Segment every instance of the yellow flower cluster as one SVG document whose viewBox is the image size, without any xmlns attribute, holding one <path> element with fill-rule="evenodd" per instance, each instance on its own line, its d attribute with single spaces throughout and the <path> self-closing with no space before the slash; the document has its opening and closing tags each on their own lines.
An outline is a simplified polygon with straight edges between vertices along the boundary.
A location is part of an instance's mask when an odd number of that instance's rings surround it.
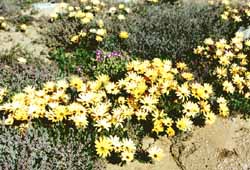
<svg viewBox="0 0 250 170">
<path fill-rule="evenodd" d="M 136 145 L 132 140 L 127 138 L 123 138 L 122 140 L 117 136 L 111 136 L 109 137 L 98 137 L 100 138 L 95 141 L 95 147 L 98 155 L 101 157 L 105 158 L 111 155 L 111 152 L 119 153 L 122 161 L 126 162 L 130 162 L 134 160 L 134 156 L 136 151 Z M 151 146 L 147 151 L 150 158 L 154 161 L 159 161 L 162 159 L 164 155 L 163 150 L 155 146 Z"/>
<path fill-rule="evenodd" d="M 121 21 L 126 19 L 125 15 L 131 12 L 130 8 L 126 7 L 125 4 L 119 4 L 117 7 L 113 6 L 107 6 L 104 2 L 97 0 L 82 0 L 80 5 L 75 7 L 69 5 L 64 3 L 62 5 L 65 12 L 60 13 L 64 15 L 61 17 L 66 17 L 69 19 L 74 19 L 78 21 L 82 24 L 82 28 L 77 35 L 72 35 L 71 39 L 70 39 L 72 43 L 80 43 L 82 38 L 90 38 L 94 37 L 94 39 L 98 42 L 102 42 L 103 40 L 107 35 L 107 31 L 105 27 L 103 19 L 111 18 L 111 19 L 115 18 Z M 119 36 L 121 39 L 125 39 L 129 37 L 127 32 L 121 32 Z M 58 19 L 58 13 L 53 13 L 51 16 L 51 21 Z"/>
<path fill-rule="evenodd" d="M 109 75 L 99 75 L 95 81 L 84 82 L 78 77 L 73 76 L 68 80 L 61 80 L 57 82 L 46 82 L 41 90 L 37 90 L 31 87 L 26 87 L 23 92 L 14 95 L 8 103 L 4 103 L 0 108 L 0 111 L 6 119 L 1 123 L 7 125 L 14 125 L 22 123 L 28 123 L 37 119 L 46 120 L 52 123 L 61 122 L 71 122 L 78 128 L 85 129 L 92 126 L 97 135 L 97 139 L 95 142 L 97 152 L 100 157 L 107 157 L 114 150 L 120 153 L 123 160 L 127 161 L 132 160 L 136 149 L 134 143 L 129 139 L 124 139 L 124 135 L 120 136 L 119 140 L 115 137 L 111 141 L 111 136 L 115 136 L 119 134 L 125 134 L 127 131 L 127 126 L 128 122 L 134 122 L 142 126 L 140 123 L 145 122 L 152 125 L 150 132 L 161 135 L 175 136 L 176 130 L 185 131 L 191 130 L 193 123 L 193 119 L 200 117 L 208 124 L 212 124 L 216 118 L 215 114 L 212 109 L 210 100 L 213 95 L 213 87 L 207 83 L 201 84 L 195 81 L 193 74 L 189 72 L 186 64 L 181 62 L 174 64 L 169 60 L 161 60 L 157 58 L 151 61 L 140 61 L 136 60 L 131 62 L 127 65 L 127 73 L 126 77 L 116 82 L 110 81 Z M 162 152 L 155 148 L 150 150 L 152 159 L 159 160 L 162 156 Z M 223 101 L 219 108 L 223 108 Z"/>
<path fill-rule="evenodd" d="M 240 3 L 234 3 L 229 0 L 222 0 L 221 2 L 223 6 L 224 4 L 225 9 L 223 13 L 222 15 L 221 13 L 221 18 L 224 20 L 232 20 L 236 22 L 242 22 L 244 17 L 244 19 L 245 19 L 250 17 L 250 5 L 249 1 L 248 3 L 243 1 Z"/>
<path fill-rule="evenodd" d="M 26 24 L 21 24 L 20 27 L 20 31 L 25 32 L 27 29 L 28 28 Z"/>
<path fill-rule="evenodd" d="M 4 17 L 0 16 L 0 29 L 7 30 L 8 28 L 8 26 L 6 22 Z"/>
<path fill-rule="evenodd" d="M 250 59 L 248 55 L 250 47 L 250 40 L 243 40 L 243 33 L 237 32 L 234 38 L 231 39 L 231 41 L 227 41 L 224 39 L 220 39 L 219 41 L 215 42 L 213 39 L 209 38 L 204 41 L 204 46 L 198 46 L 194 51 L 195 53 L 200 55 L 205 58 L 214 66 L 215 66 L 213 74 L 215 79 L 221 82 L 222 89 L 225 93 L 230 94 L 238 93 L 244 95 L 245 98 L 250 99 Z"/>
</svg>

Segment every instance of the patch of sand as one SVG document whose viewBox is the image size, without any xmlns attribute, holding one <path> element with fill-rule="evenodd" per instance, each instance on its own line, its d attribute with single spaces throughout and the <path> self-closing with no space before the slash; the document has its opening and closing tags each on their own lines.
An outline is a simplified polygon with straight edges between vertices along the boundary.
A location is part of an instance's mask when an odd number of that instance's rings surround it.
<svg viewBox="0 0 250 170">
<path fill-rule="evenodd" d="M 38 32 L 38 27 L 31 25 L 33 26 L 28 26 L 28 28 L 26 32 L 25 33 L 21 32 L 17 32 L 11 29 L 10 31 L 6 31 L 0 30 L 0 51 L 2 52 L 8 50 L 17 45 L 25 49 L 34 57 L 44 58 L 45 59 L 48 55 L 48 49 L 45 44 L 41 42 L 42 37 Z"/>
<path fill-rule="evenodd" d="M 164 149 L 166 155 L 163 160 L 154 164 L 146 164 L 140 163 L 136 161 L 128 164 L 121 167 L 117 165 L 109 164 L 107 166 L 107 170 L 250 170 L 250 122 L 242 119 L 239 117 L 227 119 L 218 118 L 215 124 L 208 126 L 200 128 L 195 128 L 191 134 L 185 135 L 181 137 L 170 140 L 166 138 L 160 139 L 156 144 Z"/>
</svg>

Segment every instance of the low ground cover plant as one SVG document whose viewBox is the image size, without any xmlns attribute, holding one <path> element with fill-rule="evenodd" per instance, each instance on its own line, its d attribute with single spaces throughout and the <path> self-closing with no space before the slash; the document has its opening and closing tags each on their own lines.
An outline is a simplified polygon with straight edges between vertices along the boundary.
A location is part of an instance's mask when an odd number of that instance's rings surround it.
<svg viewBox="0 0 250 170">
<path fill-rule="evenodd" d="M 228 41 L 225 39 L 221 39 L 217 42 L 210 38 L 204 40 L 204 45 L 200 46 L 193 51 L 203 58 L 199 64 L 202 66 L 201 72 L 206 74 L 201 75 L 205 80 L 212 84 L 216 89 L 216 94 L 225 96 L 229 100 L 235 100 L 236 104 L 232 104 L 242 112 L 249 113 L 248 107 L 245 108 L 244 105 L 239 106 L 239 103 L 249 103 L 250 93 L 250 66 L 249 57 L 250 41 L 242 39 L 244 37 L 243 33 L 238 32 L 235 37 Z M 237 98 L 246 102 L 239 102 L 237 105 Z"/>
<path fill-rule="evenodd" d="M 2 169 L 10 170 L 14 169 L 27 170 L 37 170 L 42 169 L 46 170 L 53 169 L 61 169 L 84 170 L 89 170 L 91 169 L 100 170 L 104 168 L 104 164 L 99 161 L 97 161 L 93 155 L 93 152 L 90 148 L 90 140 L 92 139 L 80 130 L 76 130 L 72 128 L 65 129 L 64 127 L 59 125 L 55 126 L 36 124 L 29 124 L 29 129 L 25 126 L 21 126 L 17 128 L 2 126 L 0 128 L 0 165 Z"/>
<path fill-rule="evenodd" d="M 99 75 L 96 80 L 84 82 L 78 77 L 72 77 L 68 80 L 63 80 L 56 82 L 46 82 L 41 90 L 36 90 L 30 86 L 25 88 L 23 92 L 15 95 L 1 106 L 0 110 L 3 118 L 2 124 L 7 125 L 17 126 L 21 124 L 27 125 L 31 122 L 41 121 L 46 124 L 62 123 L 79 129 L 86 130 L 93 135 L 92 146 L 95 146 L 96 154 L 101 157 L 111 159 L 115 157 L 122 162 L 128 162 L 137 157 L 141 142 L 144 136 L 150 136 L 154 138 L 164 135 L 171 137 L 180 132 L 190 131 L 193 125 L 201 125 L 214 123 L 217 114 L 227 118 L 230 111 L 229 107 L 230 101 L 224 95 L 214 94 L 216 87 L 221 85 L 221 82 L 200 83 L 196 81 L 195 76 L 189 69 L 187 64 L 182 62 L 174 63 L 169 60 L 161 60 L 156 58 L 152 61 L 149 60 L 141 61 L 136 60 L 128 63 L 126 77 L 117 81 L 110 81 L 109 75 Z M 144 151 L 152 161 L 160 159 L 163 155 L 162 150 L 156 146 Z M 238 79 L 243 81 L 238 88 L 241 90 L 246 87 L 244 91 L 245 97 L 249 101 L 249 88 L 248 67 L 243 69 L 246 74 L 246 79 Z M 244 42 L 238 33 L 230 45 L 235 50 Z M 133 141 L 127 127 L 136 127 L 135 132 L 137 140 Z M 228 55 L 219 56 L 216 54 L 211 57 L 219 57 L 219 62 Z M 204 44 L 211 45 L 211 39 L 206 39 Z M 248 61 L 241 57 L 240 60 L 244 60 L 243 64 L 248 66 Z M 2 101 L 7 92 L 2 92 Z M 228 91 L 225 87 L 223 82 L 223 90 Z M 238 86 L 238 81 L 233 83 Z M 198 54 L 203 54 L 202 51 Z M 214 62 L 215 65 L 219 63 Z"/>
<path fill-rule="evenodd" d="M 9 91 L 12 93 L 19 92 L 28 85 L 31 85 L 35 87 L 41 87 L 41 83 L 42 84 L 50 80 L 55 80 L 60 76 L 59 74 L 59 70 L 56 64 L 52 62 L 51 63 L 47 63 L 42 59 L 37 58 L 33 58 L 29 52 L 23 48 L 17 45 L 18 46 L 15 46 L 11 49 L 4 51 L 1 52 L 0 57 L 0 87 L 8 87 Z"/>
<path fill-rule="evenodd" d="M 227 117 L 233 112 L 249 114 L 250 106 L 250 61 L 249 57 L 250 41 L 240 32 L 234 33 L 242 26 L 247 25 L 249 5 L 230 4 L 227 0 L 198 4 L 191 3 L 187 5 L 180 2 L 149 0 L 134 7 L 123 3 L 108 4 L 98 0 L 82 1 L 73 6 L 63 3 L 60 8 L 61 12 L 52 13 L 50 20 L 51 24 L 47 33 L 47 42 L 50 47 L 57 48 L 51 52 L 51 61 L 56 61 L 57 65 L 45 63 L 41 60 L 30 58 L 26 51 L 18 47 L 0 55 L 0 77 L 3 88 L 0 89 L 0 166 L 6 169 L 99 169 L 98 164 L 93 163 L 100 158 L 106 159 L 111 162 L 124 164 L 130 161 L 143 159 L 152 163 L 162 159 L 164 155 L 163 150 L 153 143 L 146 148 L 143 148 L 143 137 L 150 137 L 156 140 L 162 136 L 173 137 L 179 134 L 190 132 L 195 125 L 204 126 L 213 124 L 218 116 Z M 6 18 L 0 18 L 1 29 L 4 22 Z M 59 80 L 58 77 L 67 77 Z"/>
</svg>

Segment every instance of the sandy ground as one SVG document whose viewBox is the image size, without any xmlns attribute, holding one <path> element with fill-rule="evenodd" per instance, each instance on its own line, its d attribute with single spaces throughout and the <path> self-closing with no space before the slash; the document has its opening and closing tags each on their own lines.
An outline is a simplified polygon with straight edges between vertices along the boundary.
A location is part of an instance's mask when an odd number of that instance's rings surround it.
<svg viewBox="0 0 250 170">
<path fill-rule="evenodd" d="M 160 139 L 157 143 L 165 152 L 165 156 L 163 160 L 155 164 L 146 164 L 140 163 L 136 161 L 128 164 L 122 167 L 116 165 L 110 164 L 107 165 L 107 170 L 250 170 L 250 122 L 239 117 L 228 119 L 223 119 L 219 118 L 215 124 L 201 128 L 197 128 L 190 134 L 185 134 L 180 137 L 173 139 L 164 138 Z"/>
<path fill-rule="evenodd" d="M 42 38 L 40 34 L 38 32 L 37 27 L 33 26 L 28 26 L 28 28 L 26 32 L 25 33 L 21 32 L 17 32 L 13 30 L 7 31 L 0 30 L 0 52 L 2 52 L 8 50 L 17 45 L 19 45 L 25 49 L 34 57 L 42 57 L 46 58 L 48 54 L 48 49 L 44 43 L 42 43 L 41 38 Z"/>
</svg>

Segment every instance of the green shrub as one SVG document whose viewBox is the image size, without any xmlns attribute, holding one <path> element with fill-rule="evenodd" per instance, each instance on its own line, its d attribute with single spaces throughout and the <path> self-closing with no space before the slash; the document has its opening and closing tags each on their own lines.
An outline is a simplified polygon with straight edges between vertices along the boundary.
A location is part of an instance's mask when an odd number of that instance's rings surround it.
<svg viewBox="0 0 250 170">
<path fill-rule="evenodd" d="M 51 55 L 51 59 L 56 61 L 57 62 L 60 69 L 61 73 L 63 76 L 67 76 L 71 74 L 76 74 L 82 77 L 87 77 L 90 79 L 96 79 L 94 78 L 101 74 L 105 74 L 109 75 L 112 80 L 116 80 L 121 78 L 125 75 L 126 69 L 126 64 L 129 60 L 130 59 L 126 55 L 119 52 L 113 51 L 115 52 L 106 53 L 100 50 L 97 50 L 96 53 L 82 49 L 78 48 L 75 52 L 71 53 L 67 53 L 64 49 L 60 48 L 52 53 Z"/>
<path fill-rule="evenodd" d="M 21 170 L 35 170 L 44 169 L 42 170 L 57 169 L 85 170 L 98 169 L 103 169 L 104 165 L 99 163 L 95 161 L 95 157 L 93 155 L 93 150 L 90 150 L 90 144 L 91 138 L 79 130 L 65 128 L 62 126 L 56 125 L 52 127 L 44 127 L 36 125 L 34 127 L 30 127 L 26 132 L 20 133 L 20 129 L 15 129 L 12 127 L 8 127 L 0 126 L 0 165 L 1 169 L 12 170 L 16 169 Z"/>
<path fill-rule="evenodd" d="M 109 50 L 114 50 L 115 47 L 121 50 L 129 51 L 131 54 L 145 58 L 170 56 L 176 59 L 188 59 L 194 48 L 202 42 L 206 37 L 214 37 L 218 38 L 225 37 L 231 37 L 237 28 L 230 22 L 224 21 L 221 20 L 220 16 L 224 8 L 217 6 L 212 6 L 202 3 L 194 3 L 179 5 L 181 4 L 172 5 L 167 3 L 163 3 L 159 5 L 138 5 L 134 10 L 135 14 L 127 18 L 126 22 L 121 22 L 119 26 L 113 27 L 114 23 L 109 23 L 109 30 L 113 30 L 113 32 L 117 32 L 117 29 L 124 29 L 129 32 L 129 38 L 121 43 L 109 39 L 106 43 L 110 43 L 111 45 L 104 45 L 105 48 Z"/>
<path fill-rule="evenodd" d="M 52 63 L 47 63 L 43 60 L 38 58 L 32 58 L 32 57 L 27 51 L 22 48 L 18 46 L 16 46 L 11 49 L 0 54 L 0 87 L 7 87 L 12 93 L 16 92 L 20 92 L 23 88 L 29 85 L 36 87 L 41 87 L 41 83 L 42 84 L 47 81 L 52 80 L 56 80 L 59 75 L 59 71 L 56 64 Z M 26 63 L 21 63 L 23 62 L 17 61 L 21 59 L 26 59 Z"/>
<path fill-rule="evenodd" d="M 76 51 L 72 53 L 67 53 L 65 49 L 61 48 L 59 48 L 51 53 L 50 55 L 52 60 L 56 61 L 58 64 L 58 66 L 62 75 L 67 76 L 71 74 L 78 74 L 79 76 L 83 76 L 91 72 L 92 72 L 93 69 L 91 68 L 95 59 L 94 53 L 92 52 L 87 51 L 84 49 L 76 49 Z"/>
</svg>

